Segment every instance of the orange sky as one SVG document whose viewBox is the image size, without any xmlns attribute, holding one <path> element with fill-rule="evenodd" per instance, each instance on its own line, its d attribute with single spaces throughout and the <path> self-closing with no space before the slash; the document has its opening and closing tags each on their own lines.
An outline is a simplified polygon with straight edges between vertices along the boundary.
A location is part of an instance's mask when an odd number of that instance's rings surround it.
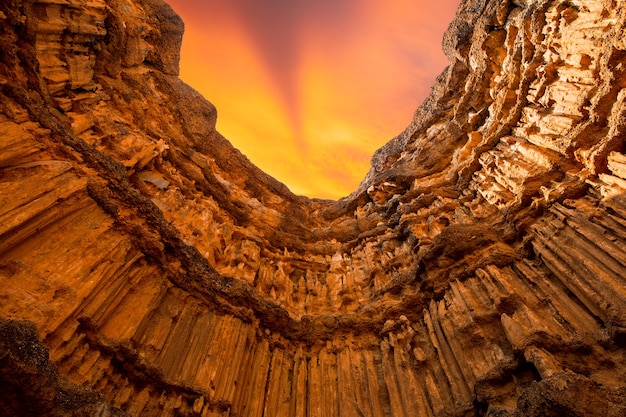
<svg viewBox="0 0 626 417">
<path fill-rule="evenodd" d="M 387 2 L 376 0 L 167 0 L 186 22 L 181 59 L 181 78 L 205 96 L 218 108 L 218 130 L 259 167 L 285 184 L 296 194 L 324 198 L 340 198 L 355 190 L 369 168 L 369 161 L 374 151 L 402 131 L 410 122 L 414 111 L 427 95 L 436 77 L 448 63 L 441 51 L 442 35 L 459 4 L 459 0 L 394 0 Z"/>
</svg>

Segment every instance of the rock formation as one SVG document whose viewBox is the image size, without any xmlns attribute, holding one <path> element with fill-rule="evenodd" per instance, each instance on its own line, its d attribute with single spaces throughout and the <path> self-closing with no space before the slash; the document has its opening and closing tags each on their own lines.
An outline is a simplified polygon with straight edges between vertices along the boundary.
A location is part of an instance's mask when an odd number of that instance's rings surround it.
<svg viewBox="0 0 626 417">
<path fill-rule="evenodd" d="M 255 416 L 626 416 L 626 89 L 626 3 L 621 0 L 463 0 L 443 42 L 450 63 L 404 133 L 377 151 L 363 184 L 347 198 L 333 202 L 299 197 L 255 167 L 215 130 L 216 109 L 177 78 L 183 23 L 162 0 L 0 0 L 0 317 L 0 413 L 4 415 Z"/>
</svg>

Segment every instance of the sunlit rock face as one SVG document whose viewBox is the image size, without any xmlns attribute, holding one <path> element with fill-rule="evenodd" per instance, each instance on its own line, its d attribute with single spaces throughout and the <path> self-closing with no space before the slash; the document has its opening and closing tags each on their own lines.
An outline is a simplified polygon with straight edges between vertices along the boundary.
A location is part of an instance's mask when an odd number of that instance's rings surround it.
<svg viewBox="0 0 626 417">
<path fill-rule="evenodd" d="M 1 410 L 3 415 L 258 416 L 621 416 L 626 414 L 626 103 L 625 3 L 621 0 L 521 1 L 464 0 L 442 43 L 451 62 L 405 132 L 374 154 L 371 170 L 355 193 L 337 202 L 300 198 L 252 165 L 215 130 L 216 109 L 176 77 L 183 23 L 161 0 L 1 0 L 0 17 L 0 317 Z"/>
</svg>

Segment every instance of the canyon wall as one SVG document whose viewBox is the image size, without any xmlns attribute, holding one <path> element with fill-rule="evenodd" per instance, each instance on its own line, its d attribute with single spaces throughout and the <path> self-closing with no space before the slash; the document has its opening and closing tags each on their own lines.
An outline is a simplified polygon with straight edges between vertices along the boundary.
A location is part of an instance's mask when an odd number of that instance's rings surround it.
<svg viewBox="0 0 626 417">
<path fill-rule="evenodd" d="M 355 193 L 336 202 L 294 196 L 287 188 L 255 167 L 215 130 L 216 109 L 177 77 L 183 24 L 167 4 L 157 0 L 0 0 L 0 407 L 3 415 L 258 416 L 620 416 L 626 415 L 626 125 L 626 4 L 621 0 L 463 0 L 442 42 L 450 63 L 406 130 L 373 155 L 371 170 Z"/>
</svg>

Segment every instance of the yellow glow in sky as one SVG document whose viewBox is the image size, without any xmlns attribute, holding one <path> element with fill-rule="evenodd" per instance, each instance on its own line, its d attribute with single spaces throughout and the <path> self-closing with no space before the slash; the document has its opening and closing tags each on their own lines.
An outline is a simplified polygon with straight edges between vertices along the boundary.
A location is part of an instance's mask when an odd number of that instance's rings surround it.
<svg viewBox="0 0 626 417">
<path fill-rule="evenodd" d="M 181 78 L 197 90 L 216 106 L 218 111 L 217 129 L 256 165 L 288 186 L 294 193 L 312 197 L 337 199 L 354 191 L 368 170 L 373 152 L 402 131 L 410 123 L 413 113 L 429 92 L 434 80 L 448 63 L 440 49 L 442 36 L 460 0 L 425 1 L 421 0 L 396 0 L 389 2 L 370 0 L 230 0 L 169 0 L 186 23 L 181 57 Z"/>
</svg>

